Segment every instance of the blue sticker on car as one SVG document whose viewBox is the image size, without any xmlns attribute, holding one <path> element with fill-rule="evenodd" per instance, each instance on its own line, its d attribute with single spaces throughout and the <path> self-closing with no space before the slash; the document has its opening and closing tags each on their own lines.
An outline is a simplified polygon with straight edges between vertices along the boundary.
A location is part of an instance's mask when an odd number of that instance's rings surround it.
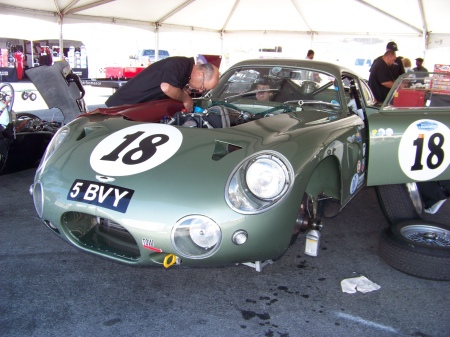
<svg viewBox="0 0 450 337">
<path fill-rule="evenodd" d="M 96 182 L 86 180 L 76 179 L 72 185 L 68 194 L 67 199 L 101 207 L 124 213 L 126 213 L 129 204 L 134 193 L 134 190 L 129 189 L 113 185 Z"/>
</svg>

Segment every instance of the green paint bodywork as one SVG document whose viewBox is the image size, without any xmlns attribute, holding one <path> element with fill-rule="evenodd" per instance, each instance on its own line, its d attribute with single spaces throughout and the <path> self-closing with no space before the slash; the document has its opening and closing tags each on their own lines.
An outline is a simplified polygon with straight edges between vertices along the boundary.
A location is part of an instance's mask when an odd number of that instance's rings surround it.
<svg viewBox="0 0 450 337">
<path fill-rule="evenodd" d="M 215 129 L 176 127 L 182 134 L 183 141 L 177 152 L 165 162 L 149 170 L 133 175 L 115 176 L 112 184 L 133 190 L 134 194 L 126 212 L 122 213 L 96 206 L 67 200 L 70 189 L 76 178 L 96 182 L 100 176 L 90 165 L 90 154 L 102 140 L 113 133 L 129 126 L 142 124 L 119 115 L 111 116 L 94 113 L 80 117 L 69 124 L 70 133 L 57 150 L 36 173 L 35 183 L 42 186 L 44 202 L 42 220 L 61 236 L 83 250 L 130 264 L 161 265 L 168 254 L 176 254 L 171 241 L 172 227 L 182 218 L 188 215 L 203 215 L 218 223 L 222 236 L 220 247 L 212 256 L 204 259 L 181 258 L 181 265 L 214 265 L 260 261 L 278 258 L 288 247 L 305 193 L 315 198 L 321 195 L 334 199 L 343 207 L 365 186 L 367 176 L 371 185 L 408 182 L 398 166 L 398 143 L 406 127 L 416 120 L 424 117 L 425 112 L 386 111 L 373 107 L 374 102 L 364 99 L 362 105 L 367 116 L 364 121 L 344 105 L 332 112 L 323 108 L 286 112 L 231 127 Z M 288 159 L 294 170 L 294 182 L 289 194 L 270 210 L 257 214 L 240 214 L 229 207 L 225 198 L 225 187 L 235 167 L 251 155 L 266 150 L 275 151 Z M 360 87 L 367 87 L 360 78 L 347 69 L 327 63 L 299 60 L 248 60 L 233 66 L 228 73 L 248 67 L 296 67 L 320 71 L 335 79 L 349 76 L 355 79 Z M 95 235 L 93 225 L 100 218 L 110 219 L 127 230 L 130 238 L 131 253 L 122 254 L 121 248 L 99 249 L 95 245 Z M 248 111 L 258 112 L 261 108 L 258 104 L 244 99 L 233 101 L 233 105 Z M 237 230 L 244 230 L 249 234 L 246 244 L 236 245 L 230 239 Z M 383 127 L 392 127 L 395 131 L 394 137 L 374 137 L 371 133 Z M 209 97 L 197 100 L 197 106 L 207 107 L 211 105 L 217 92 L 213 90 Z M 440 120 L 448 124 L 448 109 L 426 117 Z M 345 101 L 343 82 L 336 80 L 337 93 L 341 103 Z M 141 243 L 151 241 L 160 252 L 150 250 Z M 223 75 L 216 90 L 226 83 L 227 77 Z M 447 180 L 450 174 L 447 169 L 443 175 Z M 113 236 L 110 247 L 115 247 Z M 228 151 L 230 144 L 234 150 Z"/>
</svg>

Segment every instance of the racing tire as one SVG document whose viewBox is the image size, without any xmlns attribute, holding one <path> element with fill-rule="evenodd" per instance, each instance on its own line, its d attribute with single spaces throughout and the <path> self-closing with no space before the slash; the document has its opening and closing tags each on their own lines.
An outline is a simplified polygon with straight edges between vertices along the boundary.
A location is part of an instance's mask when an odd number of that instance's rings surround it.
<svg viewBox="0 0 450 337">
<path fill-rule="evenodd" d="M 31 101 L 35 101 L 37 97 L 37 95 L 35 93 L 31 93 L 29 97 Z"/>
<path fill-rule="evenodd" d="M 450 281 L 450 226 L 422 220 L 412 220 L 398 223 L 393 225 L 388 229 L 383 232 L 380 239 L 379 250 L 381 258 L 388 264 L 394 268 L 402 272 L 416 277 L 433 280 L 444 281 Z"/>
<path fill-rule="evenodd" d="M 4 139 L 1 143 L 0 141 L 0 173 L 2 172 L 6 165 L 10 143 L 8 139 Z"/>
<path fill-rule="evenodd" d="M 23 100 L 27 100 L 28 98 L 29 97 L 27 92 L 23 92 L 21 95 L 21 97 Z"/>
<path fill-rule="evenodd" d="M 395 185 L 387 185 L 377 186 L 376 190 L 380 206 L 388 222 L 392 225 L 402 221 L 419 219 L 420 214 L 422 214 L 423 205 L 418 192 L 416 184 L 397 184 Z M 415 187 L 416 191 L 411 191 Z"/>
</svg>

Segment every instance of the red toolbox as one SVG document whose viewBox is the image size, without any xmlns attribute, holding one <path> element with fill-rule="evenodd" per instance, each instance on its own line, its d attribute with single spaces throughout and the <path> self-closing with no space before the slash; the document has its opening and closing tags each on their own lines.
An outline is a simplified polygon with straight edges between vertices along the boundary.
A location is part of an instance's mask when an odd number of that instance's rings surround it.
<svg viewBox="0 0 450 337">
<path fill-rule="evenodd" d="M 111 79 L 119 79 L 124 77 L 123 72 L 123 67 L 105 67 L 105 77 Z"/>
<path fill-rule="evenodd" d="M 393 107 L 424 107 L 425 99 L 425 90 L 400 89 L 395 93 L 393 103 Z"/>
<path fill-rule="evenodd" d="M 145 69 L 145 67 L 130 67 L 132 66 L 123 68 L 123 77 L 124 77 L 128 79 L 133 77 L 140 73 L 141 71 Z"/>
</svg>

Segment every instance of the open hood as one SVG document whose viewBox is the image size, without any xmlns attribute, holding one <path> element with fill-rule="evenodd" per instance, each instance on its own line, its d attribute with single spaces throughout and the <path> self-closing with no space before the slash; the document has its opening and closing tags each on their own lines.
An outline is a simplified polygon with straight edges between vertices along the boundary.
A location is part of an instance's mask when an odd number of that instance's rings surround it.
<svg viewBox="0 0 450 337">
<path fill-rule="evenodd" d="M 62 113 L 64 117 L 64 123 L 70 122 L 82 113 L 88 112 L 84 100 L 85 91 L 78 76 L 73 73 L 67 61 L 59 61 L 50 66 L 45 66 L 35 67 L 27 70 L 26 73 L 41 95 L 49 108 L 58 108 Z"/>
</svg>

